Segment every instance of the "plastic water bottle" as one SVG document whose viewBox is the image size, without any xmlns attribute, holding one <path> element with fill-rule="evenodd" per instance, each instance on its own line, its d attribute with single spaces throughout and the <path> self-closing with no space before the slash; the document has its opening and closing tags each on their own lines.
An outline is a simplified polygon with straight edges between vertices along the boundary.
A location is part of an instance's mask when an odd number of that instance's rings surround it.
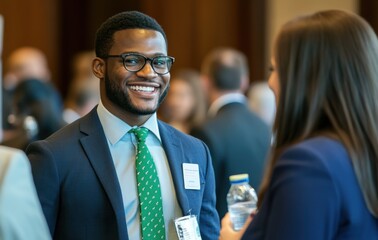
<svg viewBox="0 0 378 240">
<path fill-rule="evenodd" d="M 233 229 L 238 232 L 244 225 L 251 212 L 256 209 L 257 200 L 257 196 L 255 191 L 249 184 L 249 178 L 248 174 L 240 174 L 238 175 L 233 175 L 229 177 L 231 185 L 230 189 L 227 195 L 228 210 L 230 214 L 230 218 L 233 225 Z"/>
</svg>

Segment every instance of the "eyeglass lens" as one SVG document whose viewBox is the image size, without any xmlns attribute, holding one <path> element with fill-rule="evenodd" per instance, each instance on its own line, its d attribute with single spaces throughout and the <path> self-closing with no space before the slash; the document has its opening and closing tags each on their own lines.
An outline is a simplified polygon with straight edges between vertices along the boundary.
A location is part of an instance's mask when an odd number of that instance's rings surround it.
<svg viewBox="0 0 378 240">
<path fill-rule="evenodd" d="M 127 70 L 131 71 L 136 72 L 142 69 L 146 63 L 147 60 L 148 59 L 141 55 L 132 54 L 124 56 L 124 65 Z M 158 56 L 153 58 L 152 57 L 151 64 L 153 69 L 156 73 L 161 74 L 165 74 L 169 72 L 172 65 L 172 59 L 166 56 Z"/>
</svg>

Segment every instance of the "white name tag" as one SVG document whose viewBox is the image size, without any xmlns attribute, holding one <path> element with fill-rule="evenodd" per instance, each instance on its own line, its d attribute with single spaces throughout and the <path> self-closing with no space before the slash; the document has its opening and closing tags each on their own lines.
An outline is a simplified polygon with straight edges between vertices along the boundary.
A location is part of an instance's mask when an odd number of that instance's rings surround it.
<svg viewBox="0 0 378 240">
<path fill-rule="evenodd" d="M 202 240 L 197 220 L 195 216 L 193 215 L 188 215 L 190 216 L 185 216 L 177 219 L 174 221 L 175 223 L 176 230 L 178 237 L 179 240 Z"/>
<path fill-rule="evenodd" d="M 199 168 L 198 164 L 183 163 L 183 169 L 184 185 L 185 189 L 196 190 L 200 190 L 200 185 Z"/>
</svg>

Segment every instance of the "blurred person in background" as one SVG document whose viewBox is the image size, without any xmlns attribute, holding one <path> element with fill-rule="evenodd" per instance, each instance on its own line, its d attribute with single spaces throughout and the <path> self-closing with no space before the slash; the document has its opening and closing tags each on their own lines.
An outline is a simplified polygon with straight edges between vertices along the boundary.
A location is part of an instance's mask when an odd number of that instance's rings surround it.
<svg viewBox="0 0 378 240">
<path fill-rule="evenodd" d="M 94 51 L 84 51 L 76 54 L 74 58 L 72 63 L 73 75 L 69 88 L 67 96 L 65 99 L 65 108 L 63 112 L 63 117 L 66 123 L 70 123 L 85 115 L 91 111 L 93 107 L 99 103 L 100 96 L 99 85 L 99 80 L 95 76 L 92 71 L 92 62 L 95 57 Z"/>
<path fill-rule="evenodd" d="M 264 120 L 266 124 L 270 127 L 272 127 L 274 122 L 275 116 L 275 112 L 276 106 L 274 94 L 269 87 L 268 83 L 264 81 L 265 82 L 260 82 L 252 83 L 247 93 L 247 96 L 250 109 L 256 113 L 260 118 Z"/>
<path fill-rule="evenodd" d="M 5 62 L 5 74 L 3 80 L 3 109 L 2 107 L 3 119 L 4 139 L 13 138 L 14 130 L 15 119 L 13 106 L 13 98 L 14 92 L 19 83 L 27 79 L 37 79 L 46 83 L 48 87 L 52 88 L 54 92 L 53 101 L 61 105 L 62 105 L 62 99 L 60 94 L 51 83 L 51 74 L 48 65 L 47 59 L 44 53 L 39 49 L 32 47 L 20 47 L 12 52 Z"/>
<path fill-rule="evenodd" d="M 247 99 L 243 94 L 249 82 L 249 72 L 247 60 L 244 54 L 234 49 L 228 48 L 220 48 L 214 50 L 207 55 L 203 62 L 201 72 L 209 102 L 211 103 L 208 113 L 208 118 L 203 125 L 198 128 L 193 129 L 192 135 L 201 139 L 206 143 L 209 148 L 212 158 L 216 181 L 216 193 L 217 199 L 216 206 L 220 217 L 224 216 L 228 209 L 226 199 L 227 194 L 230 187 L 229 176 L 242 173 L 248 173 L 251 186 L 258 190 L 264 172 L 265 162 L 270 145 L 271 131 L 265 122 L 249 109 Z"/>
<path fill-rule="evenodd" d="M 206 112 L 206 102 L 200 78 L 200 73 L 192 69 L 182 69 L 172 74 L 169 93 L 159 109 L 158 113 L 160 118 L 182 132 L 189 133 L 193 127 L 198 126 L 204 121 Z"/>
<path fill-rule="evenodd" d="M 4 76 L 3 83 L 3 87 L 6 89 L 14 89 L 22 79 L 31 78 L 31 77 L 41 79 L 39 80 L 49 82 L 51 74 L 48 65 L 47 59 L 44 53 L 40 50 L 36 48 L 30 47 L 22 47 L 13 51 L 8 58 L 6 62 L 6 72 Z"/>
<path fill-rule="evenodd" d="M 62 116 L 62 110 L 61 103 L 56 101 L 54 89 L 50 87 L 47 83 L 38 79 L 25 79 L 24 81 L 20 82 L 14 90 L 13 105 L 15 119 L 13 124 L 15 128 L 13 136 L 4 140 L 2 144 L 19 149 L 26 150 L 27 145 L 33 141 L 44 139 L 65 125 Z"/>
<path fill-rule="evenodd" d="M 365 20 L 355 14 L 337 10 L 328 10 L 295 18 L 283 26 L 276 40 L 271 61 L 272 66 L 269 84 L 275 94 L 277 105 L 277 114 L 274 125 L 275 139 L 271 157 L 259 195 L 258 210 L 251 223 L 239 232 L 232 231 L 228 213 L 222 222 L 221 240 L 249 239 L 332 240 L 365 240 L 378 239 L 378 106 L 377 102 L 378 82 L 378 40 L 374 31 Z"/>
</svg>

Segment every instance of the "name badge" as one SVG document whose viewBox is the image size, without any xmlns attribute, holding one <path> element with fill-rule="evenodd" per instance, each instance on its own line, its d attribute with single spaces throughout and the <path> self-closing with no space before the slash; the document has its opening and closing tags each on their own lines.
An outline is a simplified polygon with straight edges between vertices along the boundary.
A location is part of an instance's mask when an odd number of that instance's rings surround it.
<svg viewBox="0 0 378 240">
<path fill-rule="evenodd" d="M 185 189 L 196 190 L 200 190 L 200 185 L 199 168 L 198 164 L 183 163 L 183 169 L 184 185 Z"/>
<path fill-rule="evenodd" d="M 182 217 L 174 220 L 175 224 L 176 230 L 178 237 L 179 240 L 202 240 L 197 220 L 195 216 L 193 215 L 190 215 Z"/>
</svg>

